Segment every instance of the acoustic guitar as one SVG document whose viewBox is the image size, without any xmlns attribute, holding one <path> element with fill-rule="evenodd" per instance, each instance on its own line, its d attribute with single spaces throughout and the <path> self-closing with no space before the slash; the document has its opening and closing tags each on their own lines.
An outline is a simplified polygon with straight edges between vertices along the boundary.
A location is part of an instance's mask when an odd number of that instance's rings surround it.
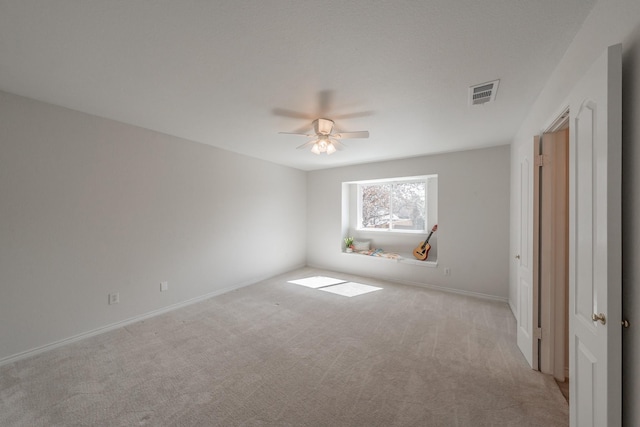
<svg viewBox="0 0 640 427">
<path fill-rule="evenodd" d="M 432 235 L 437 229 L 437 224 L 433 226 L 433 227 L 426 240 L 420 245 L 414 249 L 413 254 L 416 259 L 421 260 L 426 260 L 428 256 L 431 246 L 428 242 Z"/>
</svg>

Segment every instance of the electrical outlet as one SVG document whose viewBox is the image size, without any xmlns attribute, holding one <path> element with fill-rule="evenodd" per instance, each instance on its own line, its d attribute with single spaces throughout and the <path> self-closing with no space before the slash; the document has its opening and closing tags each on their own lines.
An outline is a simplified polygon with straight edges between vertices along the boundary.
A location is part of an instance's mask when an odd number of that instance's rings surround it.
<svg viewBox="0 0 640 427">
<path fill-rule="evenodd" d="M 109 305 L 118 304 L 119 302 L 119 293 L 112 293 L 108 295 L 108 303 Z"/>
<path fill-rule="evenodd" d="M 451 269 L 449 268 L 444 268 L 444 275 L 446 276 L 450 276 L 451 274 Z"/>
<path fill-rule="evenodd" d="M 168 282 L 166 281 L 164 281 L 160 283 L 160 291 L 167 291 L 168 289 Z"/>
</svg>

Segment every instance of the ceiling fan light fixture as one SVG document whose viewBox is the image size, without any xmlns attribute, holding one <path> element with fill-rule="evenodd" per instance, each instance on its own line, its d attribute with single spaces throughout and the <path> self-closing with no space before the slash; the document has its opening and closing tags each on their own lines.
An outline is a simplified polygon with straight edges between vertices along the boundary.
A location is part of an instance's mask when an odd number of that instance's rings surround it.
<svg viewBox="0 0 640 427">
<path fill-rule="evenodd" d="M 317 139 L 308 141 L 308 142 L 297 147 L 299 149 L 311 147 L 311 152 L 317 155 L 324 153 L 328 155 L 335 153 L 338 149 L 342 149 L 343 145 L 341 144 L 340 139 L 365 138 L 369 138 L 369 131 L 344 132 L 336 133 L 334 127 L 334 122 L 329 119 L 319 118 L 312 122 L 315 134 L 296 132 L 279 132 L 285 134 L 301 135 L 308 137 L 314 137 Z"/>
<path fill-rule="evenodd" d="M 327 151 L 328 143 L 326 136 L 323 136 L 319 138 L 316 145 L 317 145 L 320 152 L 322 153 Z"/>
</svg>

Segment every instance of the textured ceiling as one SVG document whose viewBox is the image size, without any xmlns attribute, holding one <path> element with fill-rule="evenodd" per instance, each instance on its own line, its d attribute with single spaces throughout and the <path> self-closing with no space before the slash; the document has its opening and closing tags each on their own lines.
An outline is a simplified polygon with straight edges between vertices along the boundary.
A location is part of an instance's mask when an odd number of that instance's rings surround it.
<svg viewBox="0 0 640 427">
<path fill-rule="evenodd" d="M 55 0 L 0 0 L 0 90 L 21 95 L 306 170 L 510 143 L 529 108 L 594 4 L 594 0 L 413 0 L 409 1 L 353 0 L 151 1 Z M 370 130 L 369 140 L 346 140 L 347 149 L 327 157 L 294 148 L 308 140 L 303 137 L 280 135 L 276 132 L 298 130 L 319 116 L 333 118 L 342 131 Z M 468 86 L 500 78 L 497 100 L 492 104 L 472 108 L 467 106 Z"/>
</svg>

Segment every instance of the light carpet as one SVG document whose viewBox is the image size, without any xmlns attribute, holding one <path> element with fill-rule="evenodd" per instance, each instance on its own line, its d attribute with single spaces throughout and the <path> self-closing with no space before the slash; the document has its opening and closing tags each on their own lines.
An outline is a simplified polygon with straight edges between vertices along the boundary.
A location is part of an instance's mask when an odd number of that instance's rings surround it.
<svg viewBox="0 0 640 427">
<path fill-rule="evenodd" d="M 530 369 L 516 346 L 515 322 L 507 304 L 354 276 L 306 268 L 26 359 L 0 367 L 0 425 L 5 426 L 393 426 L 568 426 L 568 406 L 552 378 Z M 385 289 L 350 298 L 286 283 L 291 279 L 322 274 Z"/>
</svg>

